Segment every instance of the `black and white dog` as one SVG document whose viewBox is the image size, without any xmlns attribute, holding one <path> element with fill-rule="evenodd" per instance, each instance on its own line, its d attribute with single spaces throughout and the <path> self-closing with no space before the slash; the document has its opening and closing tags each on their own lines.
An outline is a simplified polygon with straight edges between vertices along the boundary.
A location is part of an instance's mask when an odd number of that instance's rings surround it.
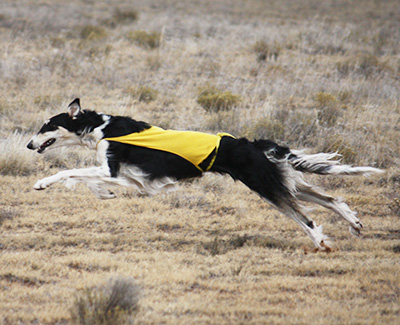
<svg viewBox="0 0 400 325">
<path fill-rule="evenodd" d="M 229 135 L 222 134 L 219 139 L 219 143 L 201 163 L 197 166 L 180 155 L 169 151 L 113 141 L 114 138 L 132 134 L 139 137 L 152 127 L 149 124 L 126 117 L 100 114 L 90 110 L 81 110 L 79 99 L 75 99 L 68 107 L 68 112 L 57 115 L 46 121 L 37 134 L 32 138 L 27 147 L 42 154 L 48 148 L 77 145 L 86 146 L 97 151 L 97 159 L 101 166 L 63 171 L 40 180 L 33 186 L 37 190 L 42 190 L 58 182 L 62 182 L 71 189 L 76 183 L 86 183 L 90 190 L 100 199 L 108 199 L 116 197 L 110 189 L 114 185 L 134 186 L 141 192 L 153 194 L 170 187 L 181 180 L 201 176 L 204 170 L 217 173 L 228 174 L 235 180 L 240 180 L 281 212 L 299 224 L 319 250 L 329 251 L 330 247 L 327 243 L 327 238 L 322 231 L 322 226 L 317 227 L 314 221 L 307 217 L 299 201 L 316 203 L 335 212 L 349 222 L 351 233 L 359 236 L 362 224 L 345 202 L 320 192 L 302 178 L 302 173 L 314 173 L 322 175 L 366 175 L 382 171 L 371 167 L 354 167 L 347 165 L 340 165 L 337 160 L 331 160 L 338 155 L 333 153 L 304 154 L 300 151 L 294 151 L 268 140 L 250 141 L 244 138 L 237 139 Z M 198 144 L 187 144 L 195 151 Z"/>
</svg>

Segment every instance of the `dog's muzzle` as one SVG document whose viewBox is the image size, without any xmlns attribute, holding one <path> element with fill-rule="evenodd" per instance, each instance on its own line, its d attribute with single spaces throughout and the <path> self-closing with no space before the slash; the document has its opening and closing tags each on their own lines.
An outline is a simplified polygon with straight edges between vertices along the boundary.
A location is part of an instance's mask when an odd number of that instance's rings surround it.
<svg viewBox="0 0 400 325">
<path fill-rule="evenodd" d="M 34 145 L 34 144 L 33 140 L 30 141 L 27 146 L 28 149 L 33 150 L 37 149 L 38 154 L 39 153 L 42 153 L 46 148 L 53 144 L 56 140 L 57 139 L 51 138 L 38 147 L 39 146 Z"/>
<path fill-rule="evenodd" d="M 33 150 L 35 149 L 33 145 L 33 141 L 30 141 L 27 146 L 28 149 Z"/>
</svg>

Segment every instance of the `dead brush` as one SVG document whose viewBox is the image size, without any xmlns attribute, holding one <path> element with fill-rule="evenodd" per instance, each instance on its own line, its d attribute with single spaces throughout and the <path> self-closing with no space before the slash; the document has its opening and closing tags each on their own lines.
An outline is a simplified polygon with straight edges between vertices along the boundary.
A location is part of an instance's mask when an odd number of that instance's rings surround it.
<svg viewBox="0 0 400 325">
<path fill-rule="evenodd" d="M 13 209 L 7 208 L 8 209 L 3 208 L 1 209 L 0 210 L 0 227 L 5 221 L 14 219 L 14 218 L 19 216 L 19 213 L 17 212 Z"/>
<path fill-rule="evenodd" d="M 114 13 L 113 17 L 116 22 L 123 24 L 127 24 L 132 23 L 138 20 L 139 18 L 139 13 L 135 10 L 127 10 L 117 9 Z"/>
<path fill-rule="evenodd" d="M 276 60 L 280 54 L 282 50 L 282 48 L 276 41 L 271 45 L 266 42 L 267 41 L 260 40 L 256 42 L 255 42 L 252 48 L 254 53 L 256 53 L 257 57 L 257 61 Z"/>
<path fill-rule="evenodd" d="M 334 126 L 339 118 L 341 117 L 342 113 L 340 108 L 339 103 L 336 97 L 329 93 L 324 92 L 320 92 L 316 94 L 315 99 L 316 104 L 319 110 L 317 116 L 317 117 L 321 124 L 330 127 Z"/>
<path fill-rule="evenodd" d="M 117 8 L 111 17 L 100 20 L 102 25 L 104 25 L 111 28 L 116 28 L 120 25 L 127 25 L 132 24 L 138 20 L 139 18 L 139 12 L 135 10 L 129 9 L 127 9 Z"/>
<path fill-rule="evenodd" d="M 241 101 L 241 97 L 232 93 L 229 91 L 222 91 L 216 87 L 207 85 L 209 86 L 200 87 L 198 90 L 197 102 L 208 112 L 217 112 L 223 110 L 229 110 L 238 105 Z"/>
<path fill-rule="evenodd" d="M 325 150 L 327 152 L 338 152 L 342 157 L 344 163 L 351 164 L 357 162 L 357 154 L 356 150 L 350 142 L 345 138 L 339 134 L 335 134 L 327 137 L 323 140 L 325 140 L 321 147 L 321 150 Z"/>
<path fill-rule="evenodd" d="M 294 248 L 293 244 L 285 242 L 283 239 L 279 239 L 273 238 L 269 236 L 255 235 L 257 236 L 251 236 L 244 234 L 243 236 L 239 235 L 235 235 L 227 239 L 223 239 L 216 236 L 212 241 L 208 242 L 202 244 L 202 250 L 203 250 L 212 256 L 221 255 L 225 254 L 233 250 L 239 249 L 245 246 L 263 247 L 264 248 L 286 250 L 293 250 Z"/>
<path fill-rule="evenodd" d="M 284 138 L 285 132 L 285 128 L 282 122 L 275 118 L 271 118 L 267 117 L 258 120 L 254 125 L 249 126 L 246 132 L 246 136 L 250 138 L 257 139 L 269 139 L 273 141 L 278 141 Z"/>
<path fill-rule="evenodd" d="M 139 288 L 131 278 L 118 277 L 112 278 L 103 286 L 88 288 L 84 289 L 81 293 L 76 295 L 72 306 L 70 310 L 71 319 L 74 324 L 125 324 L 130 322 L 133 315 L 138 310 L 139 294 Z"/>
<path fill-rule="evenodd" d="M 104 39 L 107 35 L 106 29 L 100 26 L 88 25 L 82 28 L 80 33 L 80 37 L 85 40 L 99 40 Z"/>
<path fill-rule="evenodd" d="M 138 30 L 134 31 L 128 32 L 126 36 L 128 40 L 134 43 L 143 48 L 148 49 L 154 49 L 160 47 L 162 39 L 162 33 L 154 31 L 152 32 L 147 32 L 143 30 Z"/>
<path fill-rule="evenodd" d="M 389 205 L 389 209 L 391 210 L 393 214 L 399 217 L 400 217 L 400 197 L 394 197 Z"/>
<path fill-rule="evenodd" d="M 150 102 L 156 100 L 158 95 L 158 91 L 150 87 L 146 86 L 139 86 L 137 87 L 132 87 L 127 90 L 127 93 L 133 98 L 139 101 L 140 102 Z"/>
<path fill-rule="evenodd" d="M 353 74 L 361 75 L 366 78 L 370 78 L 374 76 L 374 75 L 378 75 L 384 72 L 391 72 L 392 70 L 388 65 L 376 56 L 372 54 L 366 53 L 360 53 L 343 60 L 336 63 L 336 67 L 338 72 L 343 76 L 347 76 Z"/>
</svg>

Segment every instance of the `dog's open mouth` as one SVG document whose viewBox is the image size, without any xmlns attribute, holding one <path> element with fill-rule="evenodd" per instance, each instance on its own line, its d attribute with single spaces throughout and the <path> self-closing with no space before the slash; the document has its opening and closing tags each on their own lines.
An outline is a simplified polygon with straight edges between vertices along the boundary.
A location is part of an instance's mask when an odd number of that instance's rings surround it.
<svg viewBox="0 0 400 325">
<path fill-rule="evenodd" d="M 56 140 L 55 138 L 52 138 L 48 140 L 41 145 L 37 151 L 38 153 L 42 153 L 46 148 L 53 144 Z"/>
</svg>

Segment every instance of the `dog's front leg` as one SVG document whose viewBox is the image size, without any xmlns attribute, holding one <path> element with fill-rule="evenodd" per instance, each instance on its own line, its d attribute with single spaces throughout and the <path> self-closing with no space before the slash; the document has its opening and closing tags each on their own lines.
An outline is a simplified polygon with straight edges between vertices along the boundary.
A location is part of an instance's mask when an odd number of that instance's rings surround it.
<svg viewBox="0 0 400 325">
<path fill-rule="evenodd" d="M 67 187 L 72 187 L 76 183 L 82 182 L 87 183 L 93 180 L 98 180 L 102 181 L 105 177 L 106 178 L 110 177 L 109 167 L 105 166 L 99 167 L 93 167 L 87 168 L 62 171 L 54 175 L 40 180 L 35 183 L 34 189 L 39 190 L 45 189 L 55 183 L 60 182 L 66 182 Z"/>
<path fill-rule="evenodd" d="M 87 183 L 88 188 L 92 191 L 98 199 L 103 199 L 103 200 L 107 199 L 111 199 L 116 198 L 116 196 L 113 192 L 108 189 L 104 187 L 101 186 L 103 185 L 96 183 Z"/>
</svg>

